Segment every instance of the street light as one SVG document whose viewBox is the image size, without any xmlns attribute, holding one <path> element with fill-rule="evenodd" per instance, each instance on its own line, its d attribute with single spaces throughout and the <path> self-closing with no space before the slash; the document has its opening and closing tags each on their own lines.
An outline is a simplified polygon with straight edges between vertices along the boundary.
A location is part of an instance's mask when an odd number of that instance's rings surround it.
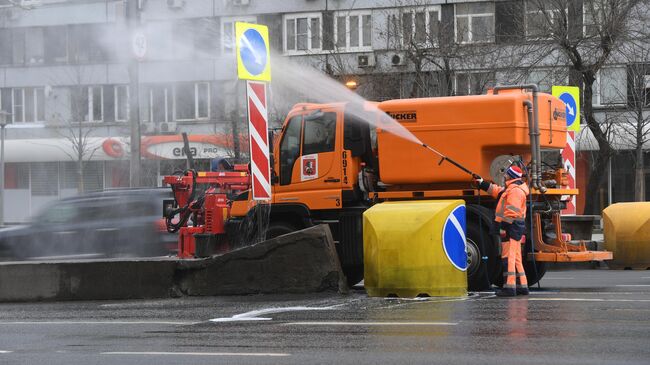
<svg viewBox="0 0 650 365">
<path fill-rule="evenodd" d="M 354 80 L 350 80 L 345 83 L 345 86 L 351 90 L 356 90 L 358 86 L 358 83 Z"/>
<path fill-rule="evenodd" d="M 0 186 L 0 227 L 4 227 L 4 208 L 5 202 L 4 198 L 5 178 L 4 168 L 5 162 L 4 150 L 5 134 L 5 129 L 6 125 L 11 122 L 7 119 L 11 114 L 5 111 L 0 111 L 0 175 L 1 179 Z"/>
</svg>

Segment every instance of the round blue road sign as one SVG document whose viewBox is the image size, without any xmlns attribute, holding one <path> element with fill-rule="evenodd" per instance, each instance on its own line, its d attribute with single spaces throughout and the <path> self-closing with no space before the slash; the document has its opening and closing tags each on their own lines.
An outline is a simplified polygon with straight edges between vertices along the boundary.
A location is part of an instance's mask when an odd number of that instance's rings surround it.
<svg viewBox="0 0 650 365">
<path fill-rule="evenodd" d="M 243 65 L 251 75 L 260 75 L 264 70 L 267 62 L 266 45 L 262 36 L 256 29 L 247 29 L 240 39 L 240 54 Z"/>
<path fill-rule="evenodd" d="M 443 229 L 443 247 L 447 257 L 453 266 L 462 271 L 467 270 L 467 263 L 466 240 L 465 234 L 466 228 L 466 209 L 464 205 L 460 205 L 450 213 L 445 222 Z"/>
<path fill-rule="evenodd" d="M 568 93 L 562 93 L 558 98 L 565 103 L 566 107 L 566 115 L 567 127 L 569 127 L 575 122 L 577 115 L 577 105 L 576 101 L 572 95 Z"/>
</svg>

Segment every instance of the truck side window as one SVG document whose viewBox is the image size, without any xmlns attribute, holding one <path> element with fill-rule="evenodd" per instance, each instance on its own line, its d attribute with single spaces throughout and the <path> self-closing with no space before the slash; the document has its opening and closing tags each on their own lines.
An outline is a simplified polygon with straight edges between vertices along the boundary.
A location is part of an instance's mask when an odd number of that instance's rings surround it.
<svg viewBox="0 0 650 365">
<path fill-rule="evenodd" d="M 327 152 L 333 152 L 335 147 L 336 125 L 336 112 L 324 112 L 319 118 L 305 120 L 303 148 L 302 155 L 306 155 Z"/>
<path fill-rule="evenodd" d="M 301 116 L 294 116 L 289 122 L 286 128 L 280 147 L 280 185 L 287 185 L 291 183 L 293 165 L 300 154 L 300 141 L 302 118 Z"/>
</svg>

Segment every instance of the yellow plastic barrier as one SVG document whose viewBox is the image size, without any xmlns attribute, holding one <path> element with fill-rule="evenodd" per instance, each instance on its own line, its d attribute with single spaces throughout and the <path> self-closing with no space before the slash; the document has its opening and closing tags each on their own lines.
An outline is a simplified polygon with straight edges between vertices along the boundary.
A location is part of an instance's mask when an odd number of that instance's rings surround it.
<svg viewBox="0 0 650 365">
<path fill-rule="evenodd" d="M 389 202 L 378 204 L 364 212 L 363 225 L 364 247 L 364 285 L 369 296 L 381 296 L 396 295 L 400 297 L 414 297 L 419 295 L 440 296 L 462 296 L 467 294 L 467 262 L 465 232 L 465 204 L 461 199 L 451 201 L 429 201 Z"/>
<path fill-rule="evenodd" d="M 650 202 L 634 202 L 632 203 L 618 203 L 611 205 L 603 210 L 604 230 L 605 247 L 609 251 L 613 252 L 614 259 L 608 262 L 609 268 L 628 268 L 645 269 L 650 267 Z"/>
</svg>

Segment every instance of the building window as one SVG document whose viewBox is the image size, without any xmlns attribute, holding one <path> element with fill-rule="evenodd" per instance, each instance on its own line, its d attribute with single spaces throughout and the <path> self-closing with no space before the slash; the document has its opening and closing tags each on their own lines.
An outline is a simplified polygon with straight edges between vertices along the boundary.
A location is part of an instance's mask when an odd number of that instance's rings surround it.
<svg viewBox="0 0 650 365">
<path fill-rule="evenodd" d="M 44 61 L 44 45 L 43 28 L 27 28 L 25 35 L 25 63 L 29 65 L 42 64 Z"/>
<path fill-rule="evenodd" d="M 435 7 L 417 8 L 409 9 L 401 13 L 402 29 L 402 44 L 406 45 L 412 42 L 421 45 L 437 46 L 438 42 L 440 25 L 440 6 L 433 6 Z"/>
<path fill-rule="evenodd" d="M 335 31 L 336 47 L 340 50 L 351 50 L 368 49 L 371 47 L 372 29 L 372 17 L 370 11 L 347 11 L 338 13 L 334 19 L 335 23 L 334 27 Z M 312 28 L 317 27 L 313 23 Z"/>
<path fill-rule="evenodd" d="M 78 100 L 72 100 L 73 104 L 74 105 L 78 106 L 79 120 L 82 122 L 100 122 L 104 120 L 104 91 L 102 86 L 88 86 L 82 88 Z M 73 105 L 73 111 L 75 108 Z"/>
<path fill-rule="evenodd" d="M 494 3 L 480 2 L 476 3 L 472 3 L 456 4 L 455 9 L 456 13 L 455 17 L 456 41 L 459 43 L 479 43 L 494 42 L 495 14 Z"/>
<path fill-rule="evenodd" d="M 172 87 L 168 85 L 154 85 L 149 88 L 148 99 L 149 110 L 148 111 L 146 121 L 157 123 L 167 122 L 170 121 L 170 112 L 172 104 L 171 98 L 172 94 Z"/>
<path fill-rule="evenodd" d="M 195 100 L 196 108 L 196 115 L 197 119 L 208 119 L 210 116 L 210 87 L 209 83 L 198 83 L 195 85 L 196 101 Z"/>
<path fill-rule="evenodd" d="M 39 122 L 43 122 L 45 118 L 44 115 L 44 88 L 13 88 L 10 93 L 4 92 L 2 94 L 3 101 L 2 99 L 3 110 L 8 111 L 9 109 L 12 116 L 12 123 Z M 4 100 L 6 97 L 8 100 Z M 11 103 L 9 107 L 9 102 Z"/>
<path fill-rule="evenodd" d="M 76 62 L 80 63 L 101 62 L 108 60 L 107 53 L 102 46 L 103 42 L 101 37 L 106 34 L 106 29 L 100 26 L 92 25 L 76 25 L 70 27 L 70 58 Z"/>
<path fill-rule="evenodd" d="M 44 53 L 44 33 L 43 28 L 35 27 L 31 28 L 19 28 L 9 29 L 4 32 L 8 33 L 2 37 L 3 45 L 2 52 L 6 54 L 3 55 L 3 63 L 19 65 L 36 65 L 43 64 L 45 56 Z M 11 46 L 8 45 L 10 41 Z"/>
<path fill-rule="evenodd" d="M 284 46 L 285 52 L 292 53 L 302 53 L 311 50 L 321 50 L 321 44 L 322 24 L 320 12 L 312 14 L 300 14 L 286 15 L 284 19 Z"/>
<path fill-rule="evenodd" d="M 209 118 L 209 107 L 210 91 L 208 83 L 202 82 L 204 83 L 183 83 L 175 85 L 174 90 L 174 102 L 175 120 L 180 121 L 207 119 Z"/>
<path fill-rule="evenodd" d="M 493 86 L 494 82 L 494 73 L 490 72 L 460 72 L 455 74 L 455 80 L 454 87 L 456 95 L 477 95 L 484 94 L 489 87 Z"/>
<path fill-rule="evenodd" d="M 626 66 L 627 81 L 630 83 L 627 87 L 627 101 L 628 105 L 636 109 L 639 107 L 646 107 L 650 106 L 650 64 L 646 63 L 631 63 Z M 609 81 L 604 81 L 603 84 L 605 84 Z M 619 98 L 617 102 L 622 102 Z M 606 73 L 600 73 L 604 76 Z M 623 84 L 618 87 L 622 88 Z M 616 77 L 621 77 L 621 74 Z M 608 70 L 604 68 L 603 70 Z"/>
<path fill-rule="evenodd" d="M 221 19 L 221 47 L 222 53 L 227 54 L 234 53 L 236 47 L 235 42 L 235 23 L 237 22 L 256 23 L 257 21 L 256 17 L 247 17 L 229 17 Z"/>
<path fill-rule="evenodd" d="M 45 60 L 48 63 L 64 63 L 68 61 L 68 41 L 69 43 L 68 34 L 68 30 L 67 26 L 58 26 L 54 27 L 49 27 L 45 33 L 45 48 L 44 46 Z"/>
<path fill-rule="evenodd" d="M 24 64 L 25 60 L 25 29 L 17 28 L 12 31 L 12 49 L 11 47 L 12 55 L 12 64 Z"/>
<path fill-rule="evenodd" d="M 555 68 L 536 68 L 530 71 L 526 76 L 525 83 L 528 84 L 538 84 L 540 92 L 551 93 L 553 85 L 566 85 L 568 81 L 568 72 L 567 68 L 557 67 Z"/>
<path fill-rule="evenodd" d="M 527 0 L 525 4 L 526 10 L 525 24 L 526 26 L 526 37 L 530 39 L 547 39 L 551 38 L 561 25 L 560 21 L 567 15 L 566 9 L 561 9 L 557 3 L 535 0 Z"/>
<path fill-rule="evenodd" d="M 115 120 L 118 121 L 123 122 L 128 120 L 129 102 L 129 90 L 128 86 L 124 85 L 115 85 L 114 88 L 114 106 Z"/>
<path fill-rule="evenodd" d="M 11 29 L 2 29 L 0 32 L 0 65 L 6 65 L 11 64 L 13 60 L 12 57 L 12 48 L 13 46 Z"/>
<path fill-rule="evenodd" d="M 595 105 L 603 105 L 624 104 L 627 99 L 627 73 L 625 67 L 607 67 L 599 70 L 594 87 L 593 100 Z"/>
<path fill-rule="evenodd" d="M 583 3 L 583 31 L 585 37 L 593 37 L 598 35 L 600 31 L 600 25 L 602 24 L 603 16 L 603 12 L 601 8 L 601 2 L 597 1 L 590 0 L 585 0 Z"/>
</svg>

